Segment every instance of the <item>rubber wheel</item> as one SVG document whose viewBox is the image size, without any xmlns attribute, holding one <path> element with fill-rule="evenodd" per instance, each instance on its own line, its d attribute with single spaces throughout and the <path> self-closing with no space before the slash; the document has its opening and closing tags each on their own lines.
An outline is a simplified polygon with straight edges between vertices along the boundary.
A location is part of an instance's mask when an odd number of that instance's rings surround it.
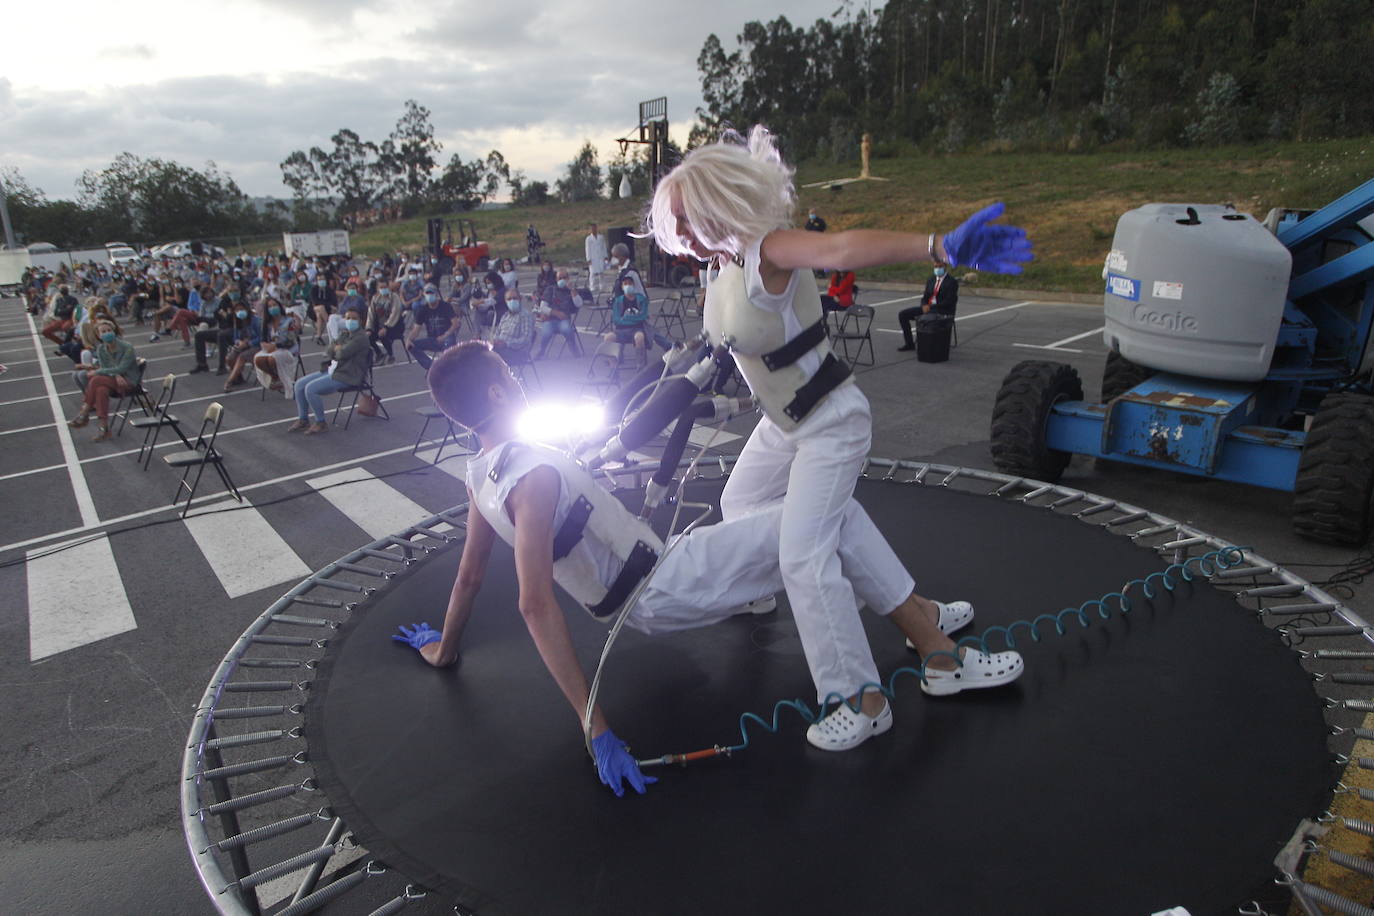
<svg viewBox="0 0 1374 916">
<path fill-rule="evenodd" d="M 1134 363 L 1116 351 L 1109 351 L 1106 357 L 1101 388 L 1101 403 L 1107 403 L 1154 375 L 1156 371 Z"/>
<path fill-rule="evenodd" d="M 1352 392 L 1333 392 L 1324 397 L 1313 419 L 1300 460 L 1293 503 L 1292 525 L 1296 533 L 1306 538 L 1328 544 L 1360 546 L 1369 540 L 1374 519 L 1374 466 L 1369 459 L 1374 453 L 1374 397 Z"/>
<path fill-rule="evenodd" d="M 477 269 L 484 271 L 488 270 L 490 266 L 489 257 L 484 256 L 478 259 Z"/>
<path fill-rule="evenodd" d="M 672 267 L 669 274 L 669 286 L 675 288 L 680 288 L 686 279 L 691 275 L 689 269 L 680 265 Z"/>
<path fill-rule="evenodd" d="M 1012 368 L 1004 379 L 995 401 L 991 427 L 991 452 L 996 469 L 1004 473 L 1053 483 L 1059 479 L 1072 457 L 1070 453 L 1049 448 L 1046 441 L 1047 420 L 1055 403 L 1064 400 L 1083 400 L 1082 386 L 1077 371 L 1068 365 L 1039 361 L 1023 361 Z"/>
</svg>

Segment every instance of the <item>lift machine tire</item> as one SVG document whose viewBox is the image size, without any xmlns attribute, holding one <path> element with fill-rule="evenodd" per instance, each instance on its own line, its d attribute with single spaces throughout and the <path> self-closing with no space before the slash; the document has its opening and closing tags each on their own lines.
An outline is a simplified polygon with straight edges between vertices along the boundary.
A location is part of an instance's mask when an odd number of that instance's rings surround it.
<svg viewBox="0 0 1374 916">
<path fill-rule="evenodd" d="M 1107 403 L 1128 391 L 1155 374 L 1155 370 L 1140 365 L 1129 360 L 1119 352 L 1109 351 L 1106 356 L 1101 387 L 1101 403 Z"/>
<path fill-rule="evenodd" d="M 1042 361 L 1023 361 L 1012 368 L 1004 379 L 995 402 L 991 430 L 991 450 L 995 466 L 1003 473 L 1052 483 L 1058 480 L 1071 459 L 1070 453 L 1050 448 L 1047 443 L 1046 425 L 1054 404 L 1060 401 L 1077 401 L 1083 398 L 1081 381 L 1076 370 L 1067 365 Z"/>
<path fill-rule="evenodd" d="M 1293 502 L 1292 525 L 1298 535 L 1326 543 L 1359 546 L 1369 539 L 1374 522 L 1374 425 L 1374 397 L 1356 392 L 1331 392 L 1323 398 L 1311 424 L 1301 457 Z"/>
</svg>

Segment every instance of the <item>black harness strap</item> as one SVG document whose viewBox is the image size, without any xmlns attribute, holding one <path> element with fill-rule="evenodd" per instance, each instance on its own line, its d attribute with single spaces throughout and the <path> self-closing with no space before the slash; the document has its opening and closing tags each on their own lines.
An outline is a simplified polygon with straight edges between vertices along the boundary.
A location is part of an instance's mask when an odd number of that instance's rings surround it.
<svg viewBox="0 0 1374 916">
<path fill-rule="evenodd" d="M 773 372 L 791 365 L 822 342 L 826 337 L 824 317 L 821 320 L 803 330 L 795 337 L 773 351 L 764 354 L 760 357 L 766 368 Z"/>
<path fill-rule="evenodd" d="M 801 422 L 823 398 L 851 376 L 851 372 L 848 366 L 837 359 L 832 352 L 826 356 L 818 370 L 807 382 L 798 389 L 794 398 L 782 411 L 793 421 Z"/>
<path fill-rule="evenodd" d="M 588 609 L 593 616 L 599 619 L 608 616 L 621 607 L 634 589 L 652 569 L 658 558 L 658 553 L 653 547 L 642 541 L 638 541 L 608 591 L 604 599 Z"/>
<path fill-rule="evenodd" d="M 593 508 L 591 502 L 580 494 L 569 509 L 565 520 L 554 537 L 553 546 L 553 560 L 557 561 L 567 556 L 581 539 Z"/>
</svg>

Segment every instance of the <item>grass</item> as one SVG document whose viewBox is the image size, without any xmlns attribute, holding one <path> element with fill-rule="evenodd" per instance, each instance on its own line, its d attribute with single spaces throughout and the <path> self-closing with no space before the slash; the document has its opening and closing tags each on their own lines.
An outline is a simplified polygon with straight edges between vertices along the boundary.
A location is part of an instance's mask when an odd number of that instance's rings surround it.
<svg viewBox="0 0 1374 916">
<path fill-rule="evenodd" d="M 1021 277 L 978 276 L 978 285 L 1093 293 L 1101 290 L 1101 266 L 1120 214 L 1146 202 L 1229 203 L 1262 219 L 1271 207 L 1316 208 L 1374 177 L 1374 136 L 1346 140 L 1152 151 L 1075 153 L 974 153 L 944 156 L 911 155 L 873 160 L 872 172 L 891 181 L 854 183 L 838 188 L 800 188 L 803 184 L 854 175 L 858 164 L 801 163 L 797 172 L 801 212 L 814 205 L 833 231 L 854 228 L 890 229 L 923 232 L 953 228 L 966 214 L 996 199 L 1006 201 L 1009 221 L 1025 226 L 1035 242 L 1037 259 Z M 472 215 L 495 256 L 523 257 L 525 228 L 532 221 L 547 244 L 546 255 L 559 263 L 581 261 L 586 224 L 637 226 L 643 198 L 477 212 Z M 424 220 L 416 219 L 366 230 L 353 236 L 353 250 L 372 255 L 395 250 L 419 251 L 425 239 Z M 924 281 L 928 268 L 904 263 L 862 272 L 861 280 Z"/>
</svg>

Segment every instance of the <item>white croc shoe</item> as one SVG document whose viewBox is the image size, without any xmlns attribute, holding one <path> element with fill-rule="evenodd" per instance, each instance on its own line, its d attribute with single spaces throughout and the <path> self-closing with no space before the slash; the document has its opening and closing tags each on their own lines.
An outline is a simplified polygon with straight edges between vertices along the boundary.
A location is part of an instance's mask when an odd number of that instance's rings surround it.
<svg viewBox="0 0 1374 916">
<path fill-rule="evenodd" d="M 851 710 L 846 703 L 840 702 L 831 713 L 809 727 L 806 736 L 809 743 L 820 749 L 830 751 L 844 751 L 856 747 L 871 737 L 885 733 L 892 727 L 893 717 L 890 705 L 886 703 L 881 713 L 874 717 Z"/>
<path fill-rule="evenodd" d="M 1025 670 L 1021 656 L 1016 651 L 1006 651 L 989 654 L 978 650 L 969 649 L 964 652 L 962 666 L 948 670 L 927 667 L 925 674 L 926 678 L 920 686 L 926 694 L 940 696 L 956 694 L 964 690 L 1000 686 L 1016 680 Z"/>
<path fill-rule="evenodd" d="M 970 602 L 964 601 L 956 601 L 948 603 L 935 602 L 939 612 L 937 626 L 942 634 L 949 635 L 962 629 L 972 623 L 974 616 L 974 611 Z M 916 647 L 911 640 L 907 638 L 906 645 L 909 650 L 916 651 Z"/>
<path fill-rule="evenodd" d="M 775 594 L 737 606 L 730 611 L 731 615 L 761 615 L 771 613 L 777 609 L 777 599 Z"/>
</svg>

